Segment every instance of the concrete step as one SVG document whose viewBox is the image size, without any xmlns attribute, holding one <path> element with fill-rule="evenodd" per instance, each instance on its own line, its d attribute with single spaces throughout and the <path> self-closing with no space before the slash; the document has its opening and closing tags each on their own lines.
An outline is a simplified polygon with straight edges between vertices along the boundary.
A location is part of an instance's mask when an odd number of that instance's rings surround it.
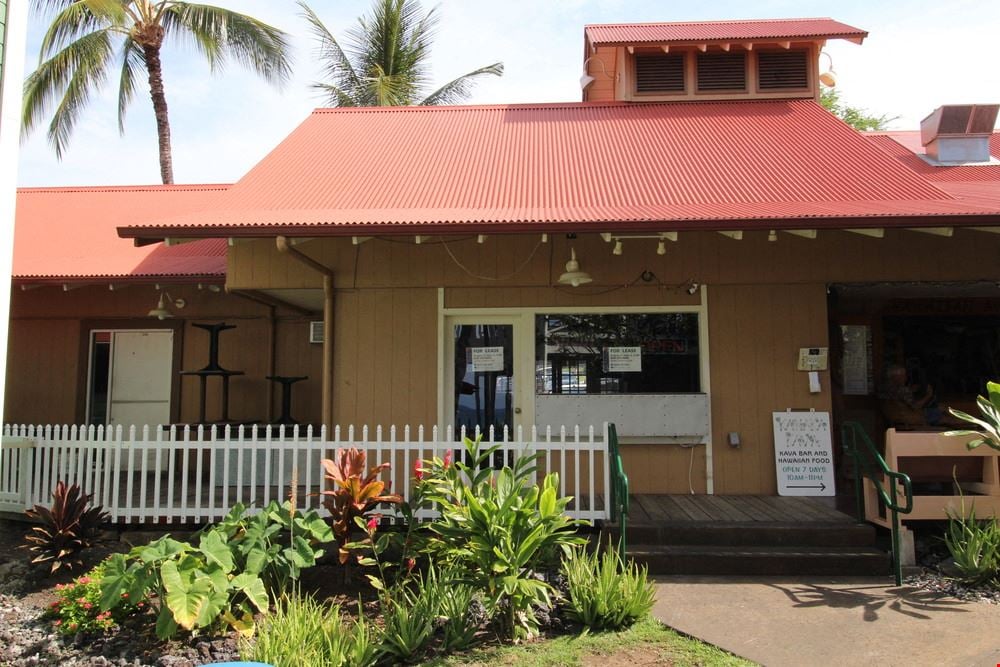
<svg viewBox="0 0 1000 667">
<path fill-rule="evenodd" d="M 627 554 L 638 563 L 647 565 L 651 574 L 730 575 L 803 575 L 828 576 L 881 576 L 890 574 L 890 562 L 887 553 L 871 547 L 822 547 L 754 546 L 629 544 Z"/>
<path fill-rule="evenodd" d="M 654 524 L 629 523 L 627 530 L 627 543 L 632 544 L 750 546 L 855 547 L 875 546 L 876 531 L 873 525 L 850 523 L 831 523 L 729 522 L 707 523 L 683 522 L 663 522 Z M 608 530 L 615 541 L 621 533 L 617 526 L 609 526 Z"/>
</svg>

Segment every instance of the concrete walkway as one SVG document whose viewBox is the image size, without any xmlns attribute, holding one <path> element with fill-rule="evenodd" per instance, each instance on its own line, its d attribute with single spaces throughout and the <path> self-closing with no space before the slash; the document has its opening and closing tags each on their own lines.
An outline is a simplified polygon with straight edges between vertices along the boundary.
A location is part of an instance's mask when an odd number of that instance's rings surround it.
<svg viewBox="0 0 1000 667">
<path fill-rule="evenodd" d="M 885 578 L 730 578 L 670 576 L 657 578 L 657 603 L 653 612 L 658 619 L 679 631 L 769 667 L 892 665 L 911 667 L 922 665 L 1000 665 L 1000 605 L 966 602 L 907 587 L 895 588 Z"/>
</svg>

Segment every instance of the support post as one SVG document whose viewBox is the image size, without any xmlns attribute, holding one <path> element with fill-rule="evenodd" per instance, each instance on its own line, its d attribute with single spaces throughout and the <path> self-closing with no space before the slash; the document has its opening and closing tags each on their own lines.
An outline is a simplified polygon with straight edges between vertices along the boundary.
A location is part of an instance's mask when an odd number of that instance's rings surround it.
<svg viewBox="0 0 1000 667">
<path fill-rule="evenodd" d="M 334 350 L 333 346 L 334 328 L 334 296 L 333 279 L 331 275 L 324 275 L 323 279 L 324 297 L 323 324 L 323 359 L 321 399 L 322 403 L 322 421 L 328 433 L 332 433 L 333 425 L 333 408 L 332 403 Z"/>
</svg>

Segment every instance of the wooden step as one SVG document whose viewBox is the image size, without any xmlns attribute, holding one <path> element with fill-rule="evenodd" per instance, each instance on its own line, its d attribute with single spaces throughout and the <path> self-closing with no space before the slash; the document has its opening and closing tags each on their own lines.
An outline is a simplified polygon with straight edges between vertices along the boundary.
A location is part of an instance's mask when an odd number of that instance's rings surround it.
<svg viewBox="0 0 1000 667">
<path fill-rule="evenodd" d="M 875 545 L 876 531 L 870 524 L 842 523 L 723 522 L 709 523 L 669 522 L 652 523 L 628 523 L 626 536 L 628 544 L 755 546 L 848 547 L 869 547 Z M 606 527 L 616 541 L 621 530 L 615 525 Z"/>
<path fill-rule="evenodd" d="M 871 547 L 799 547 L 777 546 L 673 545 L 629 544 L 627 553 L 638 563 L 647 565 L 650 574 L 731 575 L 752 575 L 881 576 L 890 574 L 890 562 L 887 553 Z"/>
</svg>

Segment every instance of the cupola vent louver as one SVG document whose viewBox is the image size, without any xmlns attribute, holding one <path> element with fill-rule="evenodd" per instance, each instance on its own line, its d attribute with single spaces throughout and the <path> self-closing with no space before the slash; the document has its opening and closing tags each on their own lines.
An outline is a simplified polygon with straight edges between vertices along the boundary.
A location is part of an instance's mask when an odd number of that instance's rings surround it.
<svg viewBox="0 0 1000 667">
<path fill-rule="evenodd" d="M 746 52 L 721 52 L 719 53 L 703 53 L 698 55 L 697 62 L 697 79 L 699 91 L 738 91 L 746 89 Z"/>
<path fill-rule="evenodd" d="M 797 89 L 806 89 L 809 84 L 808 68 L 809 68 L 808 52 L 804 50 L 782 51 L 774 52 L 762 51 L 757 54 L 758 64 L 758 90 L 767 91 Z"/>
<path fill-rule="evenodd" d="M 662 93 L 685 92 L 685 62 L 683 54 L 636 54 L 635 60 L 636 76 L 636 93 Z"/>
</svg>

